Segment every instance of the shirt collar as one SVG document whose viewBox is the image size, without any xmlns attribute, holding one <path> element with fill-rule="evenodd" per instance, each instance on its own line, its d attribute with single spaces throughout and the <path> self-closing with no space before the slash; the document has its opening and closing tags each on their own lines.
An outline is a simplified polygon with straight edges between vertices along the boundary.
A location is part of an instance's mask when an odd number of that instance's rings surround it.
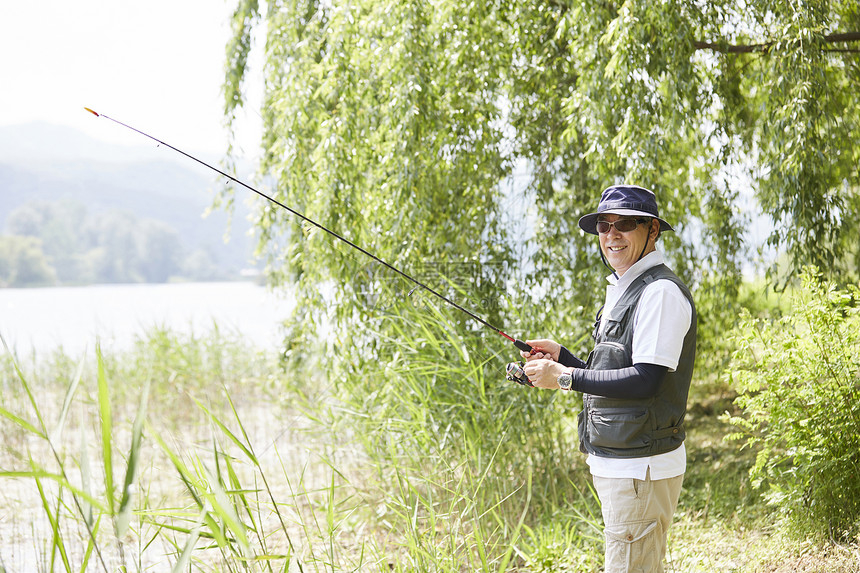
<svg viewBox="0 0 860 573">
<path fill-rule="evenodd" d="M 629 268 L 620 278 L 616 278 L 614 273 L 606 277 L 608 282 L 612 285 L 623 290 L 639 276 L 649 269 L 664 262 L 664 258 L 661 251 L 655 250 L 645 256 Z"/>
</svg>

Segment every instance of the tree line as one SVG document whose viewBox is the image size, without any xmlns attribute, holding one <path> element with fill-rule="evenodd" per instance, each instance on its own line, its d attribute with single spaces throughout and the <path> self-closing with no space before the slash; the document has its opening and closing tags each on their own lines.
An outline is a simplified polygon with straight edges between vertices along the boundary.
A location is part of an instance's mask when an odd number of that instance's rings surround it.
<svg viewBox="0 0 860 573">
<path fill-rule="evenodd" d="M 75 200 L 62 200 L 57 202 L 31 201 L 16 208 L 6 217 L 4 233 L 0 237 L 0 287 L 19 287 L 108 283 L 162 283 L 172 280 L 213 280 L 230 278 L 230 272 L 219 267 L 206 248 L 190 247 L 183 242 L 178 231 L 166 222 L 136 216 L 133 212 L 117 209 L 94 212 Z"/>
</svg>

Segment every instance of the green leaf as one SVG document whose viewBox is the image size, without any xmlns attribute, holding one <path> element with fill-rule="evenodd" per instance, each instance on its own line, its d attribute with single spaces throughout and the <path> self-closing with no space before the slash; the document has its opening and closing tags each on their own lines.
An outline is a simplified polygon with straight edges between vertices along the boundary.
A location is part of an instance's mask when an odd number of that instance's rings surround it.
<svg viewBox="0 0 860 573">
<path fill-rule="evenodd" d="M 101 425 L 101 440 L 105 487 L 105 493 L 109 514 L 115 516 L 115 494 L 112 457 L 113 448 L 112 443 L 112 424 L 110 399 L 103 354 L 102 356 L 100 345 L 96 345 L 97 367 L 98 401 L 99 414 Z"/>
<path fill-rule="evenodd" d="M 137 481 L 137 469 L 142 447 L 142 438 L 150 385 L 150 380 L 148 377 L 141 394 L 139 407 L 133 424 L 131 445 L 129 453 L 122 494 L 117 516 L 116 525 L 117 536 L 121 538 L 125 535 L 130 521 L 132 511 L 133 489 Z"/>
</svg>

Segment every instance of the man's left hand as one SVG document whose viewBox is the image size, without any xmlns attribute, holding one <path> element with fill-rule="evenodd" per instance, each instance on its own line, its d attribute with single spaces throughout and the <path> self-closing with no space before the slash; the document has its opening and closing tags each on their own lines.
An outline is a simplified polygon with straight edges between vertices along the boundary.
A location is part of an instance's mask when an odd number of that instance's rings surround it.
<svg viewBox="0 0 860 573">
<path fill-rule="evenodd" d="M 557 362 L 547 359 L 540 359 L 527 362 L 524 367 L 524 372 L 535 387 L 547 389 L 559 389 L 557 379 L 567 368 Z"/>
</svg>

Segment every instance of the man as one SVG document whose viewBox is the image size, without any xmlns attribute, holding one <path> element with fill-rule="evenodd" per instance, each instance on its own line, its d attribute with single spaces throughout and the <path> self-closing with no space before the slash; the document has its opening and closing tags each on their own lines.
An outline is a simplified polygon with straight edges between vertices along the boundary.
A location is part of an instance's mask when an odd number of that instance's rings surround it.
<svg viewBox="0 0 860 573">
<path fill-rule="evenodd" d="M 585 232 L 598 236 L 602 260 L 615 271 L 609 276 L 605 303 L 594 330 L 595 346 L 585 364 L 557 342 L 544 339 L 527 341 L 534 349 L 523 368 L 531 383 L 540 388 L 582 392 L 584 405 L 578 420 L 580 449 L 588 454 L 587 460 L 601 504 L 605 529 L 605 573 L 662 572 L 667 533 L 679 496 L 686 465 L 684 420 L 695 355 L 696 311 L 689 289 L 663 263 L 663 255 L 655 247 L 661 232 L 674 230 L 660 217 L 654 193 L 640 186 L 611 186 L 603 192 L 596 212 L 583 216 L 578 223 Z"/>
</svg>

